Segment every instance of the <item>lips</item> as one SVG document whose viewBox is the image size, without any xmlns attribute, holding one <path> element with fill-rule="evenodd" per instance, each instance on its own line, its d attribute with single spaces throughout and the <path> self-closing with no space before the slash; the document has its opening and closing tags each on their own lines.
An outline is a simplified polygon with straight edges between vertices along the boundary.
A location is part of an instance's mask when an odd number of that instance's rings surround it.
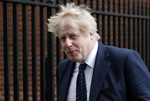
<svg viewBox="0 0 150 101">
<path fill-rule="evenodd" d="M 69 54 L 73 54 L 71 53 L 75 52 L 75 50 L 73 50 L 66 52 Z"/>
</svg>

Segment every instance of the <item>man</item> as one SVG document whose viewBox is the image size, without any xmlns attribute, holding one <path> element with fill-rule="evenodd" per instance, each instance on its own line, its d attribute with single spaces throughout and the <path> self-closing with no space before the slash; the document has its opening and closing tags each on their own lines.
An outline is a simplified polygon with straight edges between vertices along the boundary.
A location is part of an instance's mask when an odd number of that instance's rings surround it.
<svg viewBox="0 0 150 101">
<path fill-rule="evenodd" d="M 80 6 L 76 6 L 72 3 L 65 6 L 61 6 L 61 11 L 54 16 L 49 19 L 48 28 L 49 31 L 55 33 L 60 39 L 61 44 L 64 51 L 68 58 L 62 61 L 58 64 L 57 73 L 57 93 L 58 101 L 150 101 L 150 75 L 148 70 L 138 53 L 132 50 L 103 45 L 102 43 L 98 41 L 100 37 L 97 33 L 97 25 L 95 19 L 91 15 L 89 11 L 91 10 L 87 7 L 82 5 Z M 85 70 L 79 70 L 83 67 L 79 64 L 85 65 Z"/>
</svg>

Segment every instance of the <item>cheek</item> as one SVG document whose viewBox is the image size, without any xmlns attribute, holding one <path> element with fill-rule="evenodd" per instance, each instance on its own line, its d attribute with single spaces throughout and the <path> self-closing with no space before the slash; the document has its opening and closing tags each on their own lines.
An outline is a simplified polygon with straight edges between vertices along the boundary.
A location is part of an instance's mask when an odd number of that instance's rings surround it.
<svg viewBox="0 0 150 101">
<path fill-rule="evenodd" d="M 87 41 L 85 42 L 83 42 L 82 47 L 82 52 L 85 56 L 86 55 L 88 54 L 90 49 L 91 49 L 91 46 L 89 42 Z"/>
<path fill-rule="evenodd" d="M 82 55 L 86 54 L 87 49 L 86 44 L 83 43 L 83 44 L 79 46 L 79 50 Z"/>
<path fill-rule="evenodd" d="M 65 48 L 65 44 L 61 43 L 61 47 L 63 51 L 67 50 Z"/>
</svg>

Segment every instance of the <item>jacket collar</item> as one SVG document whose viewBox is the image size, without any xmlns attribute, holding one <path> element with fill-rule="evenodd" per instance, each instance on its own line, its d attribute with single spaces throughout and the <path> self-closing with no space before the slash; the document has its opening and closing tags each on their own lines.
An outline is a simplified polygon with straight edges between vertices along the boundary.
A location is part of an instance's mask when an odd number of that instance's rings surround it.
<svg viewBox="0 0 150 101">
<path fill-rule="evenodd" d="M 91 86 L 90 97 L 89 101 L 96 101 L 96 99 L 99 93 L 103 83 L 106 77 L 107 72 L 110 66 L 109 57 L 109 55 L 107 51 L 105 46 L 101 43 L 99 42 L 98 50 L 95 62 L 94 70 L 93 73 L 92 82 Z"/>
</svg>

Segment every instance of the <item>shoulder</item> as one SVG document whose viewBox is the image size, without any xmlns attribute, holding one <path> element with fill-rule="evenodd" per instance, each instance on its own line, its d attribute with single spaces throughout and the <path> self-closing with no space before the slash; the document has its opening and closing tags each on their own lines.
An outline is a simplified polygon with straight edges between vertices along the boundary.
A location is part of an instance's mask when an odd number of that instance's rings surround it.
<svg viewBox="0 0 150 101">
<path fill-rule="evenodd" d="M 137 51 L 125 48 L 121 48 L 113 46 L 107 46 L 106 44 L 106 49 L 109 55 L 114 58 L 117 59 L 124 59 L 128 57 L 130 55 L 138 55 L 138 52 Z"/>
<path fill-rule="evenodd" d="M 60 68 L 58 67 L 65 68 L 71 61 L 67 58 L 59 62 L 58 66 L 56 67 Z"/>
<path fill-rule="evenodd" d="M 111 53 L 114 54 L 120 54 L 118 55 L 125 54 L 123 55 L 130 53 L 134 53 L 136 51 L 129 49 L 125 48 L 121 48 L 113 46 L 108 46 L 106 45 L 107 50 Z"/>
<path fill-rule="evenodd" d="M 73 62 L 67 58 L 59 62 L 58 66 L 57 64 L 57 69 L 59 72 L 63 72 L 64 71 L 70 67 L 74 66 L 75 64 L 75 62 Z"/>
<path fill-rule="evenodd" d="M 121 48 L 113 46 L 105 45 L 102 44 L 102 45 L 101 49 L 102 47 L 105 52 L 105 54 L 106 52 L 109 57 L 110 61 L 114 63 L 115 64 L 122 63 L 123 64 L 128 61 L 128 60 L 137 58 L 137 59 L 142 61 L 140 56 L 138 52 L 134 50 L 125 48 Z"/>
<path fill-rule="evenodd" d="M 61 61 L 60 61 L 58 65 L 65 65 L 71 62 L 67 57 L 66 59 L 65 59 Z"/>
</svg>

